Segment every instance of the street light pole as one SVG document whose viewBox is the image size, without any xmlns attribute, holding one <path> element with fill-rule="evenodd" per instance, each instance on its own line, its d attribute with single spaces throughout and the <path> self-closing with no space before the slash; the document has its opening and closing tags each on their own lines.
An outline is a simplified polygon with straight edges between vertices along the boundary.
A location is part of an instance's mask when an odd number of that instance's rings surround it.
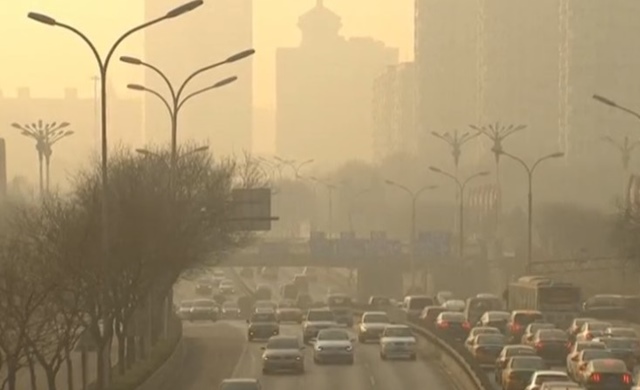
<svg viewBox="0 0 640 390">
<path fill-rule="evenodd" d="M 467 132 L 460 134 L 458 130 L 454 130 L 453 134 L 447 132 L 443 133 L 433 132 L 431 134 L 445 142 L 451 148 L 451 152 L 454 162 L 456 173 L 457 175 L 460 160 L 462 152 L 462 147 L 469 141 L 479 136 L 482 133 L 478 132 L 471 134 Z"/>
<path fill-rule="evenodd" d="M 532 242 L 533 220 L 533 175 L 539 164 L 546 160 L 556 158 L 560 158 L 564 156 L 564 152 L 557 152 L 541 157 L 535 161 L 532 165 L 528 165 L 524 160 L 512 154 L 503 151 L 502 154 L 518 162 L 525 170 L 528 176 L 528 221 L 527 244 L 527 265 L 526 269 L 528 274 L 531 272 L 532 264 Z"/>
<path fill-rule="evenodd" d="M 463 181 L 460 181 L 456 176 L 431 165 L 429 169 L 434 172 L 438 173 L 449 178 L 457 184 L 459 196 L 459 220 L 458 235 L 459 255 L 460 259 L 464 259 L 464 190 L 469 182 L 478 177 L 487 176 L 491 173 L 487 171 L 478 172 L 468 177 Z"/>
<path fill-rule="evenodd" d="M 237 80 L 235 76 L 224 79 L 214 84 L 196 91 L 188 95 L 183 97 L 184 91 L 191 81 L 197 76 L 203 73 L 223 65 L 232 63 L 248 57 L 255 53 L 255 49 L 248 49 L 233 55 L 222 61 L 200 68 L 193 72 L 176 88 L 165 72 L 161 71 L 158 67 L 134 57 L 126 56 L 119 57 L 121 61 L 128 64 L 142 66 L 148 68 L 161 77 L 168 89 L 170 95 L 168 99 L 158 92 L 152 89 L 139 84 L 129 84 L 128 88 L 134 90 L 147 92 L 159 98 L 167 109 L 171 118 L 171 144 L 172 160 L 177 159 L 177 132 L 179 112 L 185 103 L 194 97 L 203 93 L 229 84 Z"/>
<path fill-rule="evenodd" d="M 181 155 L 177 156 L 176 161 L 177 161 L 182 158 L 185 158 L 191 155 L 202 152 L 205 152 L 209 150 L 209 146 L 202 146 L 193 149 Z M 152 157 L 161 158 L 161 155 L 157 153 L 151 151 L 147 149 L 139 148 L 134 150 L 140 154 L 148 157 Z"/>
<path fill-rule="evenodd" d="M 627 192 L 626 191 L 626 187 L 629 179 L 629 166 L 632 156 L 633 152 L 640 144 L 639 140 L 632 142 L 628 136 L 625 136 L 623 141 L 619 142 L 615 140 L 609 136 L 603 136 L 602 140 L 608 143 L 618 150 L 620 154 L 621 161 L 624 173 L 623 186 L 623 193 Z"/>
<path fill-rule="evenodd" d="M 314 159 L 310 159 L 300 162 L 297 161 L 292 159 L 291 160 L 287 160 L 277 156 L 274 156 L 274 159 L 279 162 L 286 166 L 290 167 L 293 171 L 295 176 L 294 179 L 298 179 L 301 177 L 300 174 L 301 169 L 305 166 L 314 162 L 316 160 Z"/>
<path fill-rule="evenodd" d="M 16 123 L 12 123 L 11 126 L 19 130 L 22 135 L 30 138 L 36 141 L 36 150 L 38 154 L 39 164 L 39 183 L 41 196 L 50 189 L 50 162 L 53 150 L 53 145 L 62 139 L 75 133 L 70 130 L 65 130 L 70 124 L 66 122 L 59 123 L 55 122 L 45 124 L 41 119 L 37 122 L 23 125 Z M 43 162 L 44 164 L 44 175 L 43 172 Z"/>
<path fill-rule="evenodd" d="M 333 194 L 334 190 L 338 188 L 338 186 L 329 182 L 321 180 L 316 177 L 311 176 L 309 179 L 324 186 L 327 189 L 329 198 L 328 199 L 328 232 L 330 236 L 333 231 Z"/>
<path fill-rule="evenodd" d="M 619 104 L 614 101 L 600 95 L 595 94 L 591 97 L 595 100 L 605 105 L 615 108 L 619 110 L 627 113 L 633 116 L 637 119 L 640 119 L 640 113 L 637 112 L 624 106 L 619 105 Z"/>
<path fill-rule="evenodd" d="M 397 188 L 408 194 L 411 200 L 411 212 L 410 243 L 410 253 L 411 259 L 410 263 L 411 277 L 411 288 L 415 288 L 416 262 L 416 252 L 417 218 L 417 202 L 421 194 L 428 190 L 432 190 L 438 187 L 434 185 L 429 185 L 422 187 L 417 190 L 412 190 L 406 186 L 391 180 L 385 180 L 386 184 Z"/>
</svg>

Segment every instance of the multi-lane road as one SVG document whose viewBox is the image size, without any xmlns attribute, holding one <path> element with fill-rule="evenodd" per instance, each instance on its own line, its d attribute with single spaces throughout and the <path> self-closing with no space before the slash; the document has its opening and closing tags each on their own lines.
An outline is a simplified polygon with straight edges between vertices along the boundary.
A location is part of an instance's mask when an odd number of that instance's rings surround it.
<svg viewBox="0 0 640 390">
<path fill-rule="evenodd" d="M 321 390 L 340 388 L 348 388 L 354 390 L 412 389 L 427 386 L 435 390 L 449 390 L 450 386 L 445 375 L 434 361 L 420 359 L 414 362 L 399 361 L 395 362 L 381 361 L 377 344 L 356 345 L 355 365 L 334 365 L 318 366 L 313 363 L 311 346 L 306 349 L 306 371 L 304 375 L 262 375 L 261 359 L 263 343 L 247 343 L 246 338 L 246 323 L 239 321 L 220 321 L 216 323 L 204 323 L 185 324 L 184 330 L 187 352 L 185 367 L 168 386 L 185 390 L 200 390 L 217 388 L 218 384 L 225 376 L 259 378 L 265 389 L 292 390 L 296 389 Z M 317 301 L 325 297 L 328 287 L 345 289 L 345 286 L 336 286 L 336 278 L 326 278 L 320 274 L 318 283 L 312 284 L 310 293 Z M 270 282 L 258 279 L 247 280 L 250 286 L 257 283 L 272 285 L 274 293 L 278 291 L 278 286 L 293 277 L 294 270 L 281 269 L 279 280 Z M 280 334 L 301 335 L 300 325 L 282 324 Z M 178 299 L 188 299 L 193 290 L 188 284 L 176 289 Z"/>
</svg>

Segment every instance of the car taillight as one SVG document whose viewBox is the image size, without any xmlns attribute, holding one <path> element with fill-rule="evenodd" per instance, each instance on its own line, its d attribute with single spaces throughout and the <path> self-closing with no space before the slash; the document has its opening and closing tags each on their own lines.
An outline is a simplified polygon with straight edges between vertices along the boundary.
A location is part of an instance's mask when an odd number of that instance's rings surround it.
<svg viewBox="0 0 640 390">
<path fill-rule="evenodd" d="M 597 383 L 600 382 L 601 378 L 600 374 L 598 373 L 594 373 L 590 375 L 589 380 L 591 382 Z"/>
<path fill-rule="evenodd" d="M 511 330 L 514 332 L 516 332 L 520 331 L 521 327 L 519 324 L 515 323 L 514 322 L 511 326 Z"/>
<path fill-rule="evenodd" d="M 449 322 L 445 321 L 443 321 L 438 323 L 438 326 L 442 328 L 448 328 L 449 326 Z"/>
<path fill-rule="evenodd" d="M 623 382 L 623 383 L 627 384 L 631 384 L 632 382 L 632 380 L 631 375 L 627 374 L 624 374 L 622 378 Z"/>
<path fill-rule="evenodd" d="M 464 322 L 462 325 L 463 328 L 468 330 L 469 328 L 470 330 L 471 326 L 469 322 Z"/>
<path fill-rule="evenodd" d="M 587 340 L 592 340 L 593 338 L 593 334 L 589 333 L 588 332 L 585 336 Z"/>
<path fill-rule="evenodd" d="M 544 343 L 540 342 L 538 342 L 535 344 L 535 348 L 538 349 L 542 349 L 544 347 Z"/>
<path fill-rule="evenodd" d="M 570 350 L 572 346 L 571 342 L 567 342 L 566 344 L 566 348 L 569 350 Z"/>
</svg>

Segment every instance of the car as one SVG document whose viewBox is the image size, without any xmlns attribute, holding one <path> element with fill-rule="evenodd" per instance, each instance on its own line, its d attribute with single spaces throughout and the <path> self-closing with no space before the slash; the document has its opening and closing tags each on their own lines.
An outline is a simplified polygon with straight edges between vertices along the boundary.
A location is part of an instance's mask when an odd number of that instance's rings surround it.
<svg viewBox="0 0 640 390">
<path fill-rule="evenodd" d="M 368 307 L 372 310 L 386 310 L 392 307 L 393 306 L 392 301 L 390 298 L 383 296 L 370 296 L 368 300 Z"/>
<path fill-rule="evenodd" d="M 214 285 L 211 280 L 205 279 L 201 279 L 196 283 L 195 290 L 196 295 L 203 296 L 211 296 L 213 293 L 214 289 Z"/>
<path fill-rule="evenodd" d="M 253 269 L 248 267 L 245 267 L 240 270 L 239 275 L 244 278 L 252 278 L 254 275 Z"/>
<path fill-rule="evenodd" d="M 275 314 L 280 322 L 293 322 L 301 324 L 303 320 L 303 315 L 302 311 L 298 308 L 293 306 L 283 305 L 279 304 Z"/>
<path fill-rule="evenodd" d="M 268 300 L 272 299 L 272 295 L 273 295 L 272 289 L 267 285 L 258 285 L 255 290 L 254 295 L 257 301 L 258 300 Z"/>
<path fill-rule="evenodd" d="M 358 341 L 361 343 L 365 343 L 372 340 L 378 341 L 381 335 L 384 330 L 391 322 L 386 312 L 378 311 L 372 311 L 368 312 L 364 312 L 359 322 L 358 331 Z"/>
<path fill-rule="evenodd" d="M 534 336 L 533 341 L 534 347 L 538 355 L 550 363 L 562 364 L 566 361 L 566 357 L 570 349 L 570 344 L 568 341 L 568 337 L 565 331 L 558 329 L 539 329 Z"/>
<path fill-rule="evenodd" d="M 307 276 L 302 274 L 298 274 L 296 275 L 295 275 L 292 282 L 297 286 L 299 292 L 309 292 L 309 280 Z"/>
<path fill-rule="evenodd" d="M 305 371 L 304 356 L 304 346 L 296 336 L 271 336 L 263 348 L 262 361 L 262 374 L 269 374 L 276 371 L 288 370 L 296 372 L 302 375 Z"/>
<path fill-rule="evenodd" d="M 283 299 L 295 301 L 297 299 L 298 295 L 298 289 L 296 285 L 292 283 L 286 283 L 280 286 L 280 294 Z"/>
<path fill-rule="evenodd" d="M 278 304 L 272 301 L 268 300 L 259 300 L 254 303 L 254 311 L 256 312 L 267 313 L 275 313 L 278 307 Z"/>
<path fill-rule="evenodd" d="M 534 346 L 534 337 L 538 330 L 545 329 L 555 329 L 555 325 L 550 323 L 542 322 L 535 322 L 530 324 L 526 327 L 521 339 L 520 343 L 522 344 Z"/>
<path fill-rule="evenodd" d="M 509 320 L 511 314 L 509 312 L 501 311 L 486 311 L 480 318 L 476 326 L 485 327 L 493 327 L 499 329 L 501 333 L 506 333 L 506 327 Z"/>
<path fill-rule="evenodd" d="M 220 282 L 218 289 L 221 294 L 234 294 L 235 292 L 235 286 L 233 282 L 233 281 L 227 279 Z"/>
<path fill-rule="evenodd" d="M 316 364 L 323 364 L 333 362 L 339 362 L 349 364 L 354 364 L 354 349 L 353 342 L 354 340 L 346 330 L 342 328 L 330 328 L 319 331 L 317 336 L 310 340 L 314 347 L 313 357 Z"/>
<path fill-rule="evenodd" d="M 428 306 L 436 306 L 433 298 L 429 296 L 423 295 L 410 295 L 405 297 L 402 304 L 402 308 L 405 314 L 407 321 L 417 321 L 419 318 L 424 308 Z"/>
<path fill-rule="evenodd" d="M 540 311 L 532 310 L 513 310 L 507 325 L 507 329 L 506 333 L 509 343 L 514 344 L 520 343 L 525 330 L 528 325 L 534 322 L 538 322 L 543 321 L 544 317 Z"/>
<path fill-rule="evenodd" d="M 199 299 L 193 301 L 193 305 L 189 313 L 189 321 L 203 320 L 216 321 L 218 318 L 219 307 L 215 301 L 208 299 Z"/>
<path fill-rule="evenodd" d="M 603 342 L 585 341 L 576 341 L 571 347 L 566 359 L 566 365 L 568 373 L 576 373 L 576 368 L 575 363 L 578 356 L 583 350 L 592 349 L 602 350 L 606 350 L 606 346 Z"/>
<path fill-rule="evenodd" d="M 636 353 L 638 340 L 634 338 L 610 337 L 604 337 L 602 338 L 594 339 L 594 341 L 599 341 L 604 343 L 609 351 L 612 353 L 614 358 L 624 361 L 629 371 L 633 371 L 636 364 Z"/>
<path fill-rule="evenodd" d="M 479 364 L 485 366 L 494 364 L 496 359 L 497 359 L 506 343 L 505 337 L 501 334 L 479 334 L 474 338 L 469 346 L 469 349 L 472 355 Z"/>
<path fill-rule="evenodd" d="M 316 338 L 320 330 L 330 328 L 335 328 L 339 326 L 335 319 L 333 312 L 327 308 L 320 308 L 318 309 L 312 309 L 308 310 L 303 323 L 303 341 L 305 344 L 309 343 L 311 339 Z"/>
<path fill-rule="evenodd" d="M 635 329 L 627 327 L 610 327 L 605 329 L 602 335 L 604 337 L 617 337 L 628 338 L 639 339 L 638 335 Z"/>
<path fill-rule="evenodd" d="M 597 321 L 586 321 L 582 326 L 576 336 L 576 341 L 588 341 L 598 337 L 602 335 L 606 329 L 613 327 L 609 322 Z"/>
<path fill-rule="evenodd" d="M 630 390 L 633 386 L 633 380 L 632 373 L 628 371 L 626 364 L 622 361 L 617 359 L 595 359 L 588 362 L 580 378 L 580 384 L 588 390 L 612 389 L 621 390 Z"/>
<path fill-rule="evenodd" d="M 229 378 L 222 381 L 218 389 L 221 390 L 261 390 L 262 388 L 261 384 L 258 379 L 250 378 Z"/>
<path fill-rule="evenodd" d="M 530 380 L 528 384 L 526 385 L 525 390 L 539 390 L 541 385 L 546 382 L 559 382 L 571 382 L 571 378 L 567 374 L 566 372 L 550 370 L 539 370 L 532 375 Z"/>
<path fill-rule="evenodd" d="M 574 381 L 578 382 L 582 373 L 586 368 L 588 362 L 595 359 L 603 359 L 614 358 L 613 354 L 609 350 L 603 349 L 585 349 L 580 352 L 577 356 L 573 357 L 567 365 L 567 372 Z"/>
<path fill-rule="evenodd" d="M 301 310 L 306 310 L 310 308 L 313 304 L 313 299 L 310 294 L 306 293 L 307 292 L 303 292 L 298 294 L 297 295 L 295 301 L 295 306 L 299 308 Z"/>
<path fill-rule="evenodd" d="M 535 349 L 529 346 L 521 345 L 505 345 L 499 355 L 496 359 L 495 364 L 495 368 L 494 373 L 496 382 L 500 383 L 502 376 L 501 372 L 505 368 L 508 361 L 511 357 L 518 356 L 536 356 Z"/>
<path fill-rule="evenodd" d="M 327 305 L 334 314 L 335 320 L 339 323 L 349 327 L 353 326 L 353 301 L 351 297 L 346 294 L 332 294 L 327 296 Z"/>
<path fill-rule="evenodd" d="M 577 318 L 574 318 L 571 323 L 567 331 L 569 338 L 572 343 L 575 342 L 576 337 L 578 333 L 580 333 L 582 326 L 585 322 L 591 322 L 596 321 L 595 319 L 587 317 L 581 317 Z"/>
<path fill-rule="evenodd" d="M 442 305 L 447 301 L 454 299 L 454 295 L 453 292 L 449 291 L 440 291 L 436 293 L 436 300 L 438 305 Z"/>
<path fill-rule="evenodd" d="M 261 339 L 268 339 L 275 335 L 279 335 L 280 331 L 280 327 L 274 312 L 270 313 L 255 313 L 251 315 L 250 319 L 247 320 L 248 327 L 247 332 L 247 339 L 250 341 Z"/>
<path fill-rule="evenodd" d="M 418 322 L 424 326 L 431 327 L 435 326 L 436 321 L 439 315 L 448 310 L 442 306 L 426 306 L 422 311 L 419 317 Z"/>
<path fill-rule="evenodd" d="M 236 319 L 240 317 L 240 309 L 237 303 L 231 301 L 227 301 L 222 304 L 221 313 L 223 318 L 232 319 Z"/>
<path fill-rule="evenodd" d="M 279 273 L 278 268 L 272 267 L 263 267 L 261 270 L 260 275 L 261 273 L 262 278 L 269 280 L 277 280 L 279 275 Z"/>
<path fill-rule="evenodd" d="M 476 336 L 480 334 L 501 334 L 501 333 L 497 328 L 489 327 L 475 327 L 471 329 L 467 338 L 465 341 L 465 345 L 467 346 L 471 345 Z"/>
<path fill-rule="evenodd" d="M 187 300 L 180 302 L 180 303 L 176 311 L 177 316 L 182 320 L 188 320 L 190 316 L 191 310 L 194 304 L 194 300 Z"/>
<path fill-rule="evenodd" d="M 411 329 L 405 325 L 387 325 L 384 329 L 380 337 L 380 356 L 382 360 L 402 358 L 407 358 L 411 360 L 417 360 L 417 341 Z"/>
<path fill-rule="evenodd" d="M 548 368 L 544 360 L 538 356 L 516 356 L 509 358 L 505 367 L 502 371 L 502 377 L 500 383 L 503 390 L 522 390 L 530 380 L 532 375 L 537 371 L 544 370 Z"/>
<path fill-rule="evenodd" d="M 315 282 L 318 280 L 318 276 L 317 269 L 312 267 L 305 267 L 303 270 L 302 274 L 305 275 L 310 282 Z"/>
<path fill-rule="evenodd" d="M 504 301 L 492 294 L 478 294 L 477 296 L 468 298 L 466 301 L 466 306 L 464 311 L 467 321 L 474 324 L 481 318 L 483 314 L 489 311 L 497 311 L 504 310 Z"/>
<path fill-rule="evenodd" d="M 587 390 L 577 383 L 571 382 L 557 382 L 551 381 L 553 382 L 546 382 L 541 385 L 540 390 Z"/>
<path fill-rule="evenodd" d="M 466 303 L 462 300 L 453 299 L 445 302 L 445 303 L 441 305 L 448 311 L 464 312 L 466 305 Z"/>
<path fill-rule="evenodd" d="M 445 335 L 454 339 L 463 340 L 467 337 L 471 328 L 469 322 L 467 322 L 463 313 L 457 312 L 443 312 L 436 318 L 436 326 L 441 335 Z"/>
</svg>

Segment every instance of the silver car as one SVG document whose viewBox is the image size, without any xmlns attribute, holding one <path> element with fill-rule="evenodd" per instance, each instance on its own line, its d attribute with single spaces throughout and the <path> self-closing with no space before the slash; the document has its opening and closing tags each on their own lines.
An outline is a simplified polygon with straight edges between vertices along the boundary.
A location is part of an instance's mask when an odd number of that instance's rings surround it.
<svg viewBox="0 0 640 390">
<path fill-rule="evenodd" d="M 235 302 L 225 302 L 222 306 L 222 314 L 223 318 L 231 319 L 235 319 L 240 318 L 240 310 L 238 306 Z"/>
<path fill-rule="evenodd" d="M 320 330 L 316 338 L 310 339 L 314 346 L 314 363 L 321 364 L 335 362 L 350 364 L 354 364 L 354 353 L 353 340 L 349 333 L 344 329 L 325 329 Z"/>
<path fill-rule="evenodd" d="M 273 372 L 285 370 L 292 371 L 299 373 L 304 373 L 305 369 L 304 362 L 304 346 L 296 336 L 273 336 L 268 341 L 265 347 L 261 347 L 264 351 L 262 356 L 263 366 L 262 370 L 263 374 L 269 374 Z"/>
<path fill-rule="evenodd" d="M 411 329 L 404 325 L 389 325 L 384 330 L 380 339 L 380 356 L 382 360 L 397 358 L 407 358 L 411 360 L 416 360 L 417 354 L 417 350 L 416 346 L 417 342 L 415 337 Z"/>
<path fill-rule="evenodd" d="M 380 336 L 384 330 L 391 322 L 386 312 L 378 311 L 370 311 L 363 314 L 361 318 L 358 330 L 358 342 L 365 343 L 370 340 L 379 340 Z"/>
<path fill-rule="evenodd" d="M 307 312 L 305 320 L 303 323 L 303 342 L 308 344 L 311 339 L 316 338 L 321 329 L 335 328 L 339 326 L 335 319 L 333 312 L 328 309 L 312 309 Z"/>
</svg>

